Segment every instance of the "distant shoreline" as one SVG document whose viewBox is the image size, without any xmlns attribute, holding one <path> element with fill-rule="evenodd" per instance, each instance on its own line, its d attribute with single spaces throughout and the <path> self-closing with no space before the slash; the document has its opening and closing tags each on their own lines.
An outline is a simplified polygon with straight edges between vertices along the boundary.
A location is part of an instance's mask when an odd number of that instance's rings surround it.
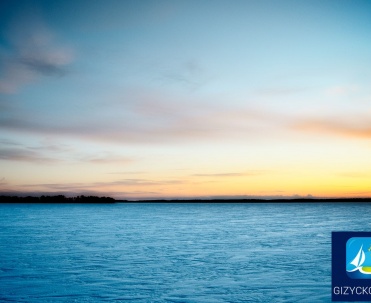
<svg viewBox="0 0 371 303">
<path fill-rule="evenodd" d="M 147 200 L 116 200 L 117 203 L 191 203 L 189 204 L 196 203 L 205 204 L 210 203 L 210 204 L 233 203 L 247 204 L 250 203 L 311 203 L 347 203 L 352 202 L 371 203 L 371 198 L 325 198 L 327 199 L 319 198 L 303 198 L 301 199 L 297 198 L 289 199 L 283 198 L 285 199 L 169 199 Z"/>
<path fill-rule="evenodd" d="M 70 197 L 66 197 L 62 195 L 58 195 L 56 196 L 43 196 L 37 197 L 29 196 L 25 197 L 15 196 L 0 196 L 0 203 L 35 203 L 70 204 L 102 204 L 125 203 L 181 203 L 196 204 L 194 203 L 206 204 L 237 203 L 241 204 L 258 203 L 333 203 L 371 203 L 371 198 L 302 198 L 262 199 L 255 198 L 251 199 L 206 199 L 160 199 L 136 200 L 114 199 L 110 197 L 84 196 Z"/>
</svg>

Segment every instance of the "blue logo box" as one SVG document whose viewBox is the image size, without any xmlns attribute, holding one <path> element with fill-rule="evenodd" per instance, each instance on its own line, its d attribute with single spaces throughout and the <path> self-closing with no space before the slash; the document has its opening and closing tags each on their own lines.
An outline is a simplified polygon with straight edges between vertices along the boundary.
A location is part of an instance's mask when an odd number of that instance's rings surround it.
<svg viewBox="0 0 371 303">
<path fill-rule="evenodd" d="M 332 232 L 332 301 L 345 302 L 352 302 L 371 301 L 371 232 Z"/>
</svg>

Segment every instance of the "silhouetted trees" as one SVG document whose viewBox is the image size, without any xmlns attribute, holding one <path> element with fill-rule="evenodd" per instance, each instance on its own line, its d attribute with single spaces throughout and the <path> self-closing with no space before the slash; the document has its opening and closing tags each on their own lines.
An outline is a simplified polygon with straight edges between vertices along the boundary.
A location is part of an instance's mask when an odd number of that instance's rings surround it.
<svg viewBox="0 0 371 303">
<path fill-rule="evenodd" d="M 40 197 L 26 196 L 28 197 L 10 196 L 0 196 L 0 203 L 116 203 L 115 199 L 108 197 L 86 196 L 83 195 L 75 197 L 65 197 L 64 195 L 48 196 L 44 195 Z"/>
</svg>

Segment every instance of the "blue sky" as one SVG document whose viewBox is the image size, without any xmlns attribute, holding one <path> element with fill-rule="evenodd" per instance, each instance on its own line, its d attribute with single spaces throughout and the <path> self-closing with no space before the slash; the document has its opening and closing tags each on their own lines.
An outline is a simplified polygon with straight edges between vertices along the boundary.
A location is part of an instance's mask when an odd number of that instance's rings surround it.
<svg viewBox="0 0 371 303">
<path fill-rule="evenodd" d="M 0 190 L 4 193 L 25 193 L 104 194 L 125 198 L 155 197 L 268 196 L 314 195 L 319 196 L 369 196 L 370 165 L 371 43 L 371 4 L 367 1 L 111 1 L 1 1 L 0 11 Z"/>
</svg>

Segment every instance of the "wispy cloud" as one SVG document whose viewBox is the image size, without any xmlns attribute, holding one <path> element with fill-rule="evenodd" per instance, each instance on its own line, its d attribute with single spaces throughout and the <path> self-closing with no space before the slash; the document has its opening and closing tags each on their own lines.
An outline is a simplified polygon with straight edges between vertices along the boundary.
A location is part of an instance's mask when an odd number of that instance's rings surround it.
<svg viewBox="0 0 371 303">
<path fill-rule="evenodd" d="M 13 146 L 18 146 L 22 145 L 22 144 L 14 140 L 1 138 L 0 141 L 0 145 L 5 146 L 10 146 L 15 147 Z"/>
<path fill-rule="evenodd" d="M 66 66 L 72 61 L 72 55 L 65 51 L 61 50 L 56 50 L 58 51 L 32 54 L 25 56 L 19 58 L 19 62 L 23 64 L 27 68 L 37 73 L 48 76 L 54 76 L 52 75 L 60 76 L 64 76 L 67 72 Z"/>
<path fill-rule="evenodd" d="M 1 52 L 0 57 L 2 67 L 2 72 L 0 75 L 0 93 L 7 94 L 15 93 L 22 87 L 27 84 L 37 80 L 41 76 L 64 76 L 68 71 L 68 67 L 74 58 L 74 52 L 72 48 L 57 42 L 52 32 L 41 19 L 33 15 L 31 16 L 18 16 L 4 38 L 10 46 Z"/>
<path fill-rule="evenodd" d="M 55 140 L 44 140 L 41 142 L 28 145 L 14 140 L 4 139 L 0 139 L 0 160 L 30 162 L 40 164 L 44 163 L 48 164 L 57 163 L 68 163 L 73 164 L 84 163 L 88 163 L 96 165 L 111 164 L 127 165 L 138 160 L 136 158 L 111 152 L 107 152 L 100 150 L 93 153 L 89 153 L 85 151 L 82 151 L 66 144 L 55 142 Z"/>
<path fill-rule="evenodd" d="M 21 185 L 25 188 L 43 188 L 46 190 L 53 190 L 51 191 L 60 190 L 66 190 L 70 189 L 74 191 L 84 191 L 96 189 L 100 189 L 101 191 L 105 191 L 111 188 L 124 187 L 133 187 L 152 186 L 165 185 L 184 184 L 184 181 L 175 179 L 173 180 L 155 180 L 136 178 L 130 179 L 123 179 L 111 181 L 103 182 L 81 183 L 55 183 L 33 184 L 27 184 Z"/>
<path fill-rule="evenodd" d="M 4 117 L 0 117 L 0 126 L 5 129 L 17 132 L 58 136 L 66 136 L 81 139 L 111 142 L 122 144 L 127 143 L 158 143 L 185 142 L 191 140 L 216 140 L 246 136 L 261 136 L 261 132 L 269 131 L 270 133 L 276 130 L 282 121 L 270 113 L 248 108 L 218 105 L 210 102 L 189 99 L 179 100 L 172 96 L 150 92 L 143 94 L 139 93 L 129 95 L 123 102 L 106 100 L 99 112 L 93 112 L 89 115 L 76 115 L 62 119 L 58 117 L 51 119 L 37 118 L 33 115 L 28 116 L 28 113 L 14 111 Z"/>
<path fill-rule="evenodd" d="M 222 173 L 204 173 L 194 174 L 191 176 L 196 177 L 210 177 L 214 178 L 214 177 L 218 178 L 233 177 L 255 176 L 261 175 L 263 173 L 259 171 L 253 171 L 251 172 L 244 172 Z"/>
<path fill-rule="evenodd" d="M 10 139 L 0 139 L 0 160 L 7 161 L 29 162 L 33 163 L 42 164 L 48 164 L 57 163 L 66 160 L 60 155 L 67 151 L 67 148 L 63 145 L 50 144 L 46 142 L 36 144 L 29 145 L 16 140 Z"/>
<path fill-rule="evenodd" d="M 81 162 L 88 162 L 94 164 L 128 164 L 133 162 L 136 160 L 132 157 L 123 156 L 112 154 L 113 153 L 106 154 L 108 153 L 102 153 L 104 154 L 100 154 L 92 156 L 84 156 L 86 157 L 80 159 Z"/>
<path fill-rule="evenodd" d="M 209 82 L 209 78 L 210 78 L 202 67 L 200 63 L 193 59 L 194 60 L 189 60 L 184 62 L 176 67 L 172 67 L 162 73 L 162 77 L 159 80 L 163 82 L 163 83 L 167 85 L 171 85 L 175 84 L 187 89 L 192 90 L 196 90 L 200 88 Z"/>
<path fill-rule="evenodd" d="M 22 148 L 0 148 L 0 161 L 2 160 L 13 161 L 20 161 L 38 163 L 50 163 L 58 161 L 55 159 L 38 152 L 29 150 Z"/>
<path fill-rule="evenodd" d="M 123 171 L 119 172 L 120 171 L 116 172 L 110 172 L 106 174 L 117 175 L 140 175 L 146 173 L 143 171 L 129 171 L 125 172 Z"/>
<path fill-rule="evenodd" d="M 352 119 L 349 117 L 345 118 L 337 117 L 330 117 L 326 119 L 310 118 L 306 118 L 293 124 L 293 128 L 297 130 L 302 131 L 316 133 L 322 135 L 335 135 L 345 137 L 355 138 L 362 139 L 371 139 L 371 124 L 370 120 L 363 115 L 359 115 L 358 117 L 352 117 Z"/>
</svg>

